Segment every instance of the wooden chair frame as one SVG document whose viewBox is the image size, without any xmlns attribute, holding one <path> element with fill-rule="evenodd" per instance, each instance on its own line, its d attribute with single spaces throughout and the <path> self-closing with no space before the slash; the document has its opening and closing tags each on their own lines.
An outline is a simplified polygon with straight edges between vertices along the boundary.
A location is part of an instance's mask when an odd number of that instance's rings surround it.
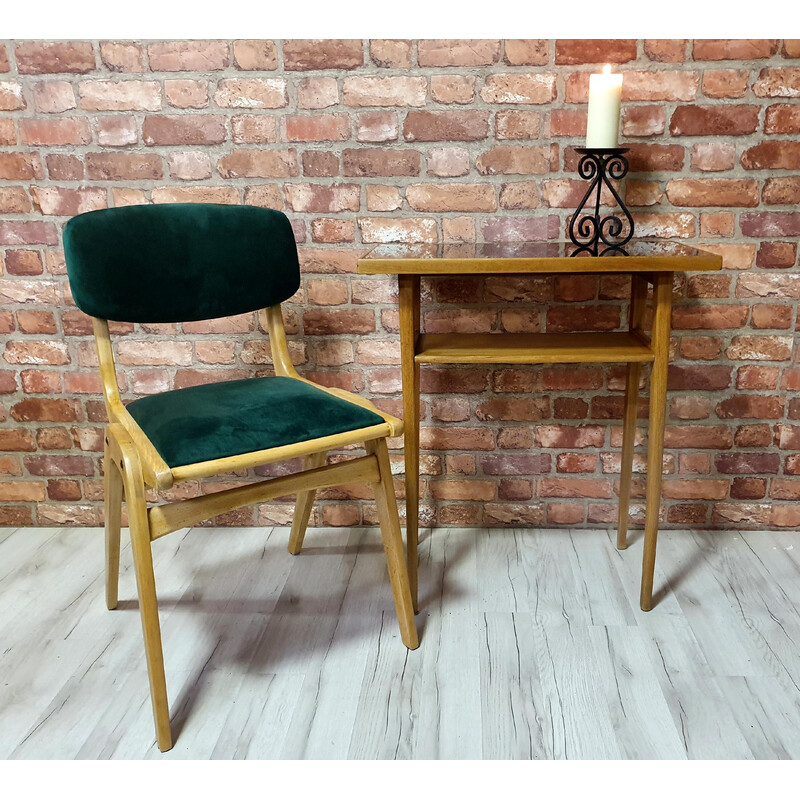
<svg viewBox="0 0 800 800">
<path fill-rule="evenodd" d="M 406 560 L 388 454 L 386 438 L 403 434 L 402 421 L 374 407 L 369 401 L 340 389 L 319 386 L 301 377 L 292 364 L 287 345 L 280 303 L 261 311 L 263 327 L 268 331 L 276 374 L 305 382 L 330 394 L 373 411 L 385 420 L 381 424 L 289 445 L 239 455 L 170 468 L 120 400 L 108 321 L 93 317 L 100 371 L 109 423 L 106 430 L 104 454 L 106 571 L 106 600 L 108 609 L 117 607 L 122 503 L 126 501 L 158 748 L 163 752 L 173 747 L 151 547 L 153 540 L 225 512 L 280 496 L 298 494 L 288 550 L 293 554 L 299 554 L 317 489 L 362 481 L 373 485 L 393 597 L 403 643 L 411 650 L 419 646 Z M 180 481 L 205 477 L 297 457 L 304 457 L 303 472 L 148 508 L 145 497 L 146 487 L 164 491 Z M 325 465 L 328 450 L 363 442 L 367 455 L 336 464 Z"/>
</svg>

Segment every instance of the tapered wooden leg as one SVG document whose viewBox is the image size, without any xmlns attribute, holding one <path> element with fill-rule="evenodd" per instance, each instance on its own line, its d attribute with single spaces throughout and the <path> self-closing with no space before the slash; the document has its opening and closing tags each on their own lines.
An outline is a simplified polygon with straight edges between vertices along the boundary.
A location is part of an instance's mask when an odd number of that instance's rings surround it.
<svg viewBox="0 0 800 800">
<path fill-rule="evenodd" d="M 121 511 L 123 492 L 123 481 L 118 467 L 110 456 L 110 450 L 108 437 L 106 437 L 104 460 L 105 529 L 106 583 L 106 603 L 109 610 L 115 609 L 118 602 L 119 565 L 120 555 Z"/>
<path fill-rule="evenodd" d="M 633 459 L 641 369 L 640 363 L 628 363 L 627 368 L 622 454 L 621 459 L 618 528 L 617 545 L 618 549 L 626 549 Z M 644 336 L 643 329 L 646 307 L 648 285 L 646 276 L 642 274 L 632 274 L 631 299 L 629 314 L 629 330 L 633 333 L 638 333 Z"/>
<path fill-rule="evenodd" d="M 643 611 L 649 611 L 652 606 L 652 596 L 661 493 L 664 432 L 666 413 L 666 399 L 673 273 L 665 273 L 654 276 L 654 313 L 652 345 L 655 354 L 650 381 L 646 513 L 640 606 Z"/>
<path fill-rule="evenodd" d="M 118 441 L 126 501 L 129 519 L 132 548 L 146 656 L 157 743 L 162 752 L 172 748 L 172 742 L 160 627 L 147 511 L 140 462 L 130 441 Z"/>
<path fill-rule="evenodd" d="M 396 612 L 403 642 L 411 651 L 419 647 L 419 641 L 414 618 L 414 611 L 406 557 L 404 552 L 396 501 L 387 447 L 385 438 L 366 443 L 367 451 L 374 454 L 378 460 L 380 475 L 380 482 L 374 485 L 375 496 L 383 542 Z"/>
<path fill-rule="evenodd" d="M 296 555 L 301 552 L 305 533 L 308 523 L 316 494 L 316 490 L 309 490 L 298 492 L 288 548 L 289 553 Z M 304 469 L 311 469 L 323 466 L 327 458 L 327 452 L 308 455 L 304 460 Z"/>
<path fill-rule="evenodd" d="M 419 367 L 414 358 L 417 337 L 419 333 L 420 280 L 418 276 L 399 275 L 399 308 L 403 404 L 406 510 L 406 540 L 409 577 L 414 610 L 418 612 L 418 528 L 419 506 L 419 435 L 420 413 L 420 380 Z"/>
<path fill-rule="evenodd" d="M 627 365 L 627 373 L 621 463 L 620 474 L 619 509 L 617 545 L 618 549 L 626 549 L 633 460 L 638 403 L 640 368 L 640 363 L 632 362 Z"/>
</svg>

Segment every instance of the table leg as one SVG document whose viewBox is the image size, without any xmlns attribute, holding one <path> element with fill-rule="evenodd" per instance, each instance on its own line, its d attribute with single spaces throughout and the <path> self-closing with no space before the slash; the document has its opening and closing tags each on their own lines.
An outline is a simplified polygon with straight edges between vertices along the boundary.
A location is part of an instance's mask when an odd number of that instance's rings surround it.
<svg viewBox="0 0 800 800">
<path fill-rule="evenodd" d="M 420 277 L 412 275 L 399 275 L 399 312 L 404 429 L 406 516 L 406 540 L 409 578 L 414 611 L 418 613 L 418 526 L 419 504 L 419 435 L 420 413 L 420 385 L 419 366 L 415 359 L 415 350 L 420 327 Z"/>
<path fill-rule="evenodd" d="M 654 315 L 652 333 L 652 346 L 655 356 L 653 363 L 650 384 L 647 479 L 645 531 L 640 606 L 643 611 L 649 611 L 652 606 L 652 596 L 661 493 L 664 432 L 666 413 L 666 399 L 673 278 L 673 273 L 662 273 L 654 275 Z"/>
<path fill-rule="evenodd" d="M 627 371 L 620 478 L 618 529 L 617 544 L 618 549 L 626 549 L 633 459 L 637 416 L 641 365 L 637 362 L 630 362 L 627 366 Z M 634 274 L 632 278 L 631 304 L 629 315 L 629 328 L 630 332 L 642 330 L 647 296 L 647 281 L 642 275 Z"/>
</svg>

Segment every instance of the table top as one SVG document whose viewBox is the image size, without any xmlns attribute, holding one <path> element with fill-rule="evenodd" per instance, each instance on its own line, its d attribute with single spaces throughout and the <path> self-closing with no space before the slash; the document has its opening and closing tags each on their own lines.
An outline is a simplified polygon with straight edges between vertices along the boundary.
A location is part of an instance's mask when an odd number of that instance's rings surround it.
<svg viewBox="0 0 800 800">
<path fill-rule="evenodd" d="M 561 241 L 431 244 L 380 244 L 358 261 L 358 272 L 364 274 L 411 274 L 424 275 L 484 273 L 488 274 L 561 273 L 613 273 L 706 271 L 722 269 L 721 256 L 673 240 L 639 239 L 626 244 L 627 255 L 617 253 L 596 257 L 584 252 L 572 257 L 576 247 L 573 243 Z"/>
</svg>

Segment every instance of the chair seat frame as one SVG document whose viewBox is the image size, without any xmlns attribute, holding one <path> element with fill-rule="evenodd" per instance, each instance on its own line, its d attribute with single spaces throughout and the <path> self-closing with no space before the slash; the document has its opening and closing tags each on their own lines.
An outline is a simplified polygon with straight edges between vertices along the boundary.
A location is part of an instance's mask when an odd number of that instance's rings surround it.
<svg viewBox="0 0 800 800">
<path fill-rule="evenodd" d="M 395 608 L 403 643 L 412 650 L 420 646 L 414 618 L 416 598 L 412 596 L 386 440 L 403 434 L 403 423 L 363 398 L 340 389 L 320 386 L 301 377 L 293 366 L 288 349 L 280 303 L 260 311 L 262 325 L 269 335 L 275 374 L 298 380 L 378 414 L 384 421 L 373 426 L 283 446 L 170 468 L 121 401 L 107 320 L 92 318 L 108 420 L 104 447 L 106 602 L 108 609 L 117 608 L 118 596 L 122 501 L 126 502 L 158 749 L 165 751 L 173 747 L 152 554 L 152 542 L 173 532 L 232 510 L 290 494 L 297 496 L 288 549 L 292 555 L 300 554 L 317 489 L 355 483 L 372 484 L 373 488 Z M 146 490 L 164 491 L 176 483 L 299 457 L 303 458 L 303 471 L 189 499 L 147 507 Z M 367 455 L 327 466 L 327 451 L 358 444 L 363 444 Z"/>
</svg>

